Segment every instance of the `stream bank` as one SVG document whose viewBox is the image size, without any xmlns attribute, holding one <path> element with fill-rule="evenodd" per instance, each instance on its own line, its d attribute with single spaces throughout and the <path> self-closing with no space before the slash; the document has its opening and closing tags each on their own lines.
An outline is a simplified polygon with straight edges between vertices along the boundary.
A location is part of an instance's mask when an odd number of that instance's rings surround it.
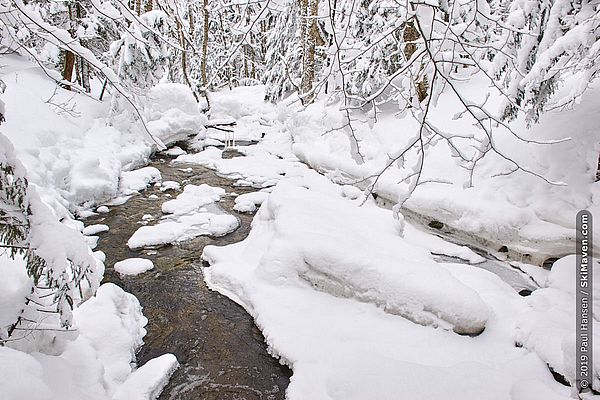
<svg viewBox="0 0 600 400">
<path fill-rule="evenodd" d="M 175 373 L 159 399 L 284 399 L 292 371 L 270 356 L 263 336 L 243 308 L 219 293 L 209 290 L 204 283 L 200 257 L 205 245 L 225 245 L 241 241 L 248 235 L 253 215 L 232 212 L 235 196 L 224 196 L 218 204 L 223 210 L 236 216 L 240 222 L 240 227 L 230 234 L 220 237 L 201 236 L 179 244 L 132 250 L 125 243 L 142 224 L 142 216 L 148 214 L 154 217 L 150 224 L 156 223 L 162 215 L 161 204 L 179 193 L 171 191 L 161 192 L 159 188 L 152 186 L 123 204 L 111 207 L 110 212 L 85 219 L 86 224 L 107 224 L 111 230 L 99 234 L 98 249 L 106 254 L 104 282 L 113 282 L 138 298 L 149 321 L 144 345 L 137 354 L 138 366 L 155 357 L 168 352 L 175 354 L 181 366 Z M 197 165 L 171 164 L 168 157 L 158 154 L 149 165 L 160 169 L 163 181 L 171 180 L 186 184 L 206 184 L 240 194 L 251 192 L 256 189 L 233 186 L 234 181 L 217 176 L 213 171 Z M 139 256 L 153 261 L 155 269 L 136 276 L 121 276 L 112 268 L 116 261 Z"/>
</svg>

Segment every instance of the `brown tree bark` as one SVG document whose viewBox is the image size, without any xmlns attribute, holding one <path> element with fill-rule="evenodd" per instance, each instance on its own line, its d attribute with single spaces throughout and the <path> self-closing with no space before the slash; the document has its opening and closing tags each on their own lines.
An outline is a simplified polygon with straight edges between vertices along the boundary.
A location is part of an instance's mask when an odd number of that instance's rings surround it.
<svg viewBox="0 0 600 400">
<path fill-rule="evenodd" d="M 72 82 L 73 75 L 73 71 L 75 64 L 75 56 L 72 52 L 67 50 L 65 53 L 64 63 L 62 76 L 64 81 Z M 75 32 L 73 25 L 74 25 L 73 19 L 74 20 L 72 7 L 69 3 L 68 7 L 69 23 L 70 25 L 69 32 L 72 38 L 73 36 L 74 38 Z M 69 85 L 65 85 L 65 89 L 70 90 L 72 89 Z"/>
</svg>

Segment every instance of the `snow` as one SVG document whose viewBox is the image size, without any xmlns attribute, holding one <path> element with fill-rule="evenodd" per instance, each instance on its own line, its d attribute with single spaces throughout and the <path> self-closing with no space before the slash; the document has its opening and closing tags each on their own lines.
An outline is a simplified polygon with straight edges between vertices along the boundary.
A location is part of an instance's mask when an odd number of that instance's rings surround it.
<svg viewBox="0 0 600 400">
<path fill-rule="evenodd" d="M 126 275 L 137 275 L 145 272 L 154 268 L 154 264 L 151 260 L 140 258 L 130 258 L 118 262 L 114 264 L 114 268 L 119 274 Z"/>
<path fill-rule="evenodd" d="M 168 149 L 163 152 L 164 154 L 169 156 L 174 157 L 184 154 L 187 154 L 187 152 L 179 147 L 180 146 L 174 146 Z"/>
<path fill-rule="evenodd" d="M 133 372 L 119 388 L 112 399 L 117 400 L 139 400 L 156 399 L 160 394 L 168 382 L 170 377 L 179 366 L 176 357 L 171 354 L 165 354 L 149 361 L 141 367 Z"/>
<path fill-rule="evenodd" d="M 147 101 L 145 105 L 145 113 L 148 121 L 147 126 L 151 133 L 162 140 L 165 145 L 186 139 L 191 136 L 197 136 L 204 137 L 204 126 L 208 119 L 200 112 L 190 89 L 186 85 L 175 83 L 163 83 L 157 85 L 150 90 L 147 96 Z"/>
<path fill-rule="evenodd" d="M 402 238 L 391 212 L 369 203 L 362 205 L 344 196 L 341 188 L 307 172 L 288 177 L 276 187 L 255 216 L 248 238 L 239 243 L 223 247 L 206 246 L 202 257 L 212 265 L 204 271 L 207 284 L 242 305 L 255 319 L 273 353 L 293 368 L 294 374 L 286 394 L 288 399 L 340 399 L 395 398 L 399 392 L 408 398 L 442 399 L 449 398 L 480 399 L 483 392 L 487 398 L 512 400 L 512 392 L 522 392 L 524 383 L 540 384 L 557 398 L 568 399 L 569 391 L 554 381 L 544 363 L 536 354 L 514 346 L 513 329 L 519 315 L 528 309 L 525 300 L 493 273 L 468 265 L 437 263 L 430 252 L 432 235 L 419 231 L 406 222 Z"/>
<path fill-rule="evenodd" d="M 458 163 L 444 140 L 434 142 L 427 150 L 421 182 L 402 207 L 426 219 L 437 220 L 466 236 L 484 239 L 492 251 L 505 245 L 512 251 L 530 255 L 521 261 L 539 265 L 547 258 L 571 253 L 574 245 L 574 223 L 576 213 L 582 209 L 597 210 L 599 184 L 593 182 L 597 161 L 597 143 L 590 123 L 598 114 L 597 89 L 596 84 L 587 91 L 579 107 L 551 111 L 541 117 L 540 123 L 527 129 L 523 121 L 517 120 L 510 127 L 522 136 L 540 141 L 556 142 L 550 145 L 523 143 L 501 127 L 495 128 L 494 145 L 525 167 L 555 182 L 564 182 L 568 186 L 552 185 L 534 176 L 521 172 L 505 175 L 513 166 L 501 157 L 489 154 L 479 164 L 473 175 L 473 186 L 469 187 L 470 172 Z M 353 113 L 353 128 L 365 160 L 361 165 L 353 159 L 347 131 L 343 129 L 344 117 L 335 104 L 330 105 L 323 99 L 303 109 L 277 107 L 278 117 L 270 122 L 276 127 L 256 146 L 284 157 L 293 155 L 338 183 L 352 185 L 364 190 L 387 162 L 411 141 L 411 132 L 418 132 L 418 124 L 409 116 L 396 115 L 383 108 L 377 115 L 377 123 L 371 127 L 365 122 L 366 116 L 360 112 Z M 393 204 L 406 199 L 410 186 L 404 180 L 416 163 L 416 156 L 408 155 L 403 163 L 394 164 L 378 179 L 374 189 L 379 196 Z M 453 115 L 461 106 L 451 94 L 442 94 L 430 113 L 432 124 L 448 133 L 481 139 L 481 133 L 466 120 L 452 120 Z M 487 94 L 491 94 L 488 104 L 492 109 L 500 100 L 481 76 L 474 76 L 467 81 L 455 84 L 472 104 L 480 104 Z M 469 140 L 456 141 L 461 151 L 470 152 Z M 577 82 L 573 77 L 559 92 L 567 92 Z M 555 143 L 566 136 L 571 137 L 569 141 Z M 287 144 L 283 137 L 288 134 Z"/>
<path fill-rule="evenodd" d="M 162 178 L 160 171 L 154 167 L 144 167 L 133 171 L 128 171 L 122 172 L 119 184 L 119 189 L 122 194 L 128 195 L 145 189 L 152 183 L 160 182 Z"/>
<path fill-rule="evenodd" d="M 164 181 L 160 186 L 160 190 L 163 192 L 169 190 L 179 191 L 181 187 L 181 186 L 178 182 L 172 181 Z"/>
<path fill-rule="evenodd" d="M 225 189 L 214 187 L 206 184 L 196 185 L 189 184 L 184 187 L 183 193 L 179 194 L 176 199 L 170 200 L 162 204 L 161 208 L 164 214 L 165 213 L 181 215 L 196 211 L 209 204 L 219 201 L 221 197 L 225 195 Z"/>
<path fill-rule="evenodd" d="M 104 270 L 104 253 L 91 251 L 98 239 L 95 234 L 106 230 L 102 225 L 84 227 L 73 215 L 90 216 L 93 208 L 99 213 L 110 212 L 104 204 L 119 195 L 120 190 L 130 192 L 145 188 L 147 183 L 159 178 L 157 171 L 145 169 L 127 172 L 146 163 L 155 144 L 138 126 L 131 114 L 125 112 L 110 121 L 111 101 L 98 102 L 96 93 L 88 96 L 61 89 L 36 65 L 15 55 L 4 55 L 2 77 L 8 88 L 1 98 L 6 104 L 6 122 L 2 123 L 1 130 L 15 147 L 14 155 L 22 162 L 29 183 L 31 218 L 31 246 L 52 266 L 51 277 L 58 281 L 78 273 L 76 268 L 88 268 L 89 282 L 84 280 L 80 294 L 76 287 L 65 286 L 60 301 L 66 303 L 60 319 L 73 325 L 69 331 L 44 330 L 15 331 L 14 340 L 0 348 L 0 383 L 2 399 L 18 400 L 23 399 L 112 399 L 115 391 L 126 381 L 135 365 L 135 354 L 142 342 L 146 322 L 136 298 L 110 283 L 98 287 Z M 0 261 L 3 277 L 0 283 L 0 317 L 2 329 L 20 312 L 24 296 L 31 293 L 31 284 L 21 260 L 11 261 L 2 255 Z M 47 314 L 37 325 L 41 328 L 59 326 L 59 315 Z M 56 104 L 73 104 L 73 112 L 63 112 Z M 65 292 L 73 300 L 75 309 L 71 313 L 64 297 Z M 9 150 L 3 141 L 2 150 Z"/>
<path fill-rule="evenodd" d="M 183 188 L 183 192 L 174 199 L 164 202 L 161 207 L 163 213 L 168 214 L 156 225 L 140 227 L 126 243 L 131 249 L 182 242 L 203 235 L 222 236 L 235 230 L 239 225 L 238 219 L 231 215 L 225 214 L 215 205 L 227 192 L 223 189 L 204 184 L 198 185 L 188 184 Z M 208 210 L 209 206 L 212 211 Z"/>
<path fill-rule="evenodd" d="M 210 147 L 196 154 L 184 155 L 180 156 L 173 160 L 174 163 L 185 163 L 198 164 L 217 171 L 221 175 L 231 179 L 239 180 L 241 186 L 251 186 L 261 188 L 275 185 L 279 180 L 289 172 L 299 168 L 307 168 L 294 157 L 283 159 L 279 157 L 259 148 L 253 150 L 247 149 L 247 156 L 222 159 L 222 151 L 213 147 Z"/>
<path fill-rule="evenodd" d="M 94 235 L 98 233 L 105 232 L 109 230 L 108 226 L 104 224 L 95 224 L 93 225 L 89 225 L 83 229 L 82 233 L 85 235 Z"/>
<path fill-rule="evenodd" d="M 16 257 L 13 261 L 7 254 L 3 253 L 0 256 L 0 268 L 3 277 L 0 281 L 0 329 L 5 330 L 5 327 L 13 323 L 17 318 L 21 311 L 23 301 L 30 292 L 32 283 L 33 283 L 26 273 L 26 261 L 21 257 Z M 5 332 L 0 332 L 0 336 L 6 337 Z"/>
<path fill-rule="evenodd" d="M 140 227 L 127 242 L 128 247 L 132 249 L 181 242 L 203 235 L 222 236 L 235 230 L 239 225 L 239 221 L 233 215 L 222 215 L 206 212 L 202 212 L 191 215 L 186 215 L 180 216 L 174 220 L 170 220 L 162 221 L 156 225 Z"/>
<path fill-rule="evenodd" d="M 61 339 L 59 335 L 53 342 L 62 343 L 63 348 L 59 355 L 45 354 L 41 352 L 25 352 L 9 347 L 0 347 L 0 386 L 2 390 L 2 398 L 8 400 L 23 400 L 23 387 L 27 388 L 27 399 L 51 400 L 59 398 L 67 400 L 89 399 L 110 400 L 124 389 L 129 393 L 134 386 L 139 399 L 150 400 L 154 399 L 162 386 L 159 382 L 167 380 L 176 364 L 173 355 L 165 355 L 146 368 L 132 369 L 136 351 L 141 346 L 147 320 L 142 316 L 139 302 L 131 295 L 114 285 L 107 282 L 98 289 L 97 294 L 74 311 L 75 331 L 71 340 Z"/>
<path fill-rule="evenodd" d="M 554 263 L 543 288 L 534 291 L 527 299 L 529 309 L 519 319 L 517 323 L 516 340 L 524 346 L 537 354 L 557 372 L 565 377 L 572 384 L 575 380 L 574 372 L 575 368 L 574 352 L 575 344 L 575 330 L 576 326 L 574 318 L 576 282 L 575 256 L 571 255 L 562 258 Z M 600 280 L 600 260 L 595 259 L 592 265 L 593 271 L 593 319 L 596 324 L 600 313 Z M 593 389 L 600 390 L 600 351 L 596 345 L 594 349 L 593 382 Z M 597 343 L 600 339 L 600 334 L 595 328 L 592 340 Z"/>
<path fill-rule="evenodd" d="M 261 191 L 253 192 L 244 194 L 237 196 L 235 200 L 234 199 L 235 204 L 243 203 L 247 203 L 249 202 L 256 205 L 260 205 L 266 200 L 269 195 L 269 193 Z"/>
<path fill-rule="evenodd" d="M 255 212 L 257 208 L 254 202 L 252 202 L 247 200 L 245 201 L 236 202 L 233 208 L 233 210 L 244 213 L 250 213 Z"/>
</svg>

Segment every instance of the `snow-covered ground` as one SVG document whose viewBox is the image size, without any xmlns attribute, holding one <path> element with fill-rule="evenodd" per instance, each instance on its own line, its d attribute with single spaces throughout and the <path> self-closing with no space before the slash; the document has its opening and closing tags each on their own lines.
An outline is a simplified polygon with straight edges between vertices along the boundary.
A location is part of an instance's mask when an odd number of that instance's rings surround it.
<svg viewBox="0 0 600 400">
<path fill-rule="evenodd" d="M 594 183 L 599 147 L 595 121 L 600 119 L 598 98 L 599 88 L 593 87 L 574 109 L 555 110 L 544 115 L 539 123 L 526 130 L 524 123 L 518 120 L 511 125 L 514 131 L 529 140 L 550 142 L 568 138 L 564 143 L 538 144 L 521 141 L 501 127 L 494 130 L 495 145 L 525 168 L 557 184 L 549 184 L 540 178 L 520 171 L 506 175 L 514 166 L 492 152 L 479 162 L 472 179 L 473 186 L 469 186 L 470 172 L 461 167 L 445 141 L 441 140 L 427 150 L 420 184 L 404 204 L 404 208 L 430 221 L 437 220 L 456 230 L 478 238 L 494 251 L 505 245 L 511 251 L 525 256 L 523 261 L 539 264 L 548 257 L 565 255 L 573 251 L 575 215 L 581 208 L 600 212 L 600 183 Z M 356 162 L 347 128 L 341 129 L 345 124 L 344 114 L 324 99 L 304 109 L 295 104 L 275 106 L 261 103 L 260 87 L 243 87 L 214 96 L 216 107 L 221 104 L 232 110 L 232 116 L 245 117 L 241 112 L 261 113 L 266 121 L 260 127 L 241 124 L 236 129 L 236 136 L 254 138 L 257 131 L 267 134 L 262 144 L 274 154 L 286 157 L 293 155 L 338 183 L 354 184 L 364 189 L 370 181 L 364 179 L 379 174 L 390 158 L 413 139 L 418 126 L 414 119 L 382 106 L 375 123 L 369 114 L 355 113 L 352 123 L 364 163 Z M 481 137 L 481 133 L 467 121 L 453 119 L 455 112 L 461 108 L 457 100 L 449 94 L 442 96 L 430 114 L 438 128 L 467 137 Z M 398 168 L 395 163 L 377 181 L 373 191 L 393 204 L 406 198 L 408 185 L 403 182 L 407 172 Z M 489 91 L 485 82 L 475 78 L 460 84 L 460 90 L 474 103 L 480 102 Z M 404 164 L 410 173 L 414 160 L 408 156 Z M 474 143 L 469 140 L 463 140 L 465 152 Z M 492 109 L 499 100 L 492 97 L 488 104 Z M 596 240 L 600 240 L 600 229 L 595 229 Z M 242 104 L 232 105 L 234 97 Z M 208 131 L 209 137 L 221 135 Z M 568 83 L 561 90 L 569 91 Z"/>
<path fill-rule="evenodd" d="M 101 86 L 94 80 L 92 96 L 76 94 L 57 87 L 38 66 L 18 56 L 4 55 L 1 73 L 7 87 L 2 99 L 6 106 L 6 122 L 2 123 L 0 131 L 14 145 L 16 158 L 23 164 L 30 188 L 41 198 L 43 204 L 35 204 L 34 212 L 45 211 L 40 221 L 48 230 L 33 244 L 41 254 L 61 261 L 60 257 L 77 257 L 75 261 L 96 257 L 96 277 L 98 282 L 102 279 L 104 255 L 100 252 L 92 253 L 98 239 L 94 234 L 108 230 L 105 225 L 85 226 L 74 217 L 88 215 L 93 212 L 109 212 L 109 207 L 99 205 L 119 196 L 121 201 L 161 179 L 159 171 L 154 168 L 133 169 L 145 164 L 156 144 L 132 117 L 133 113 L 126 110 L 111 114 L 110 95 L 102 102 L 96 100 Z M 0 383 L 2 399 L 155 399 L 179 364 L 173 355 L 167 353 L 136 370 L 135 353 L 142 344 L 147 321 L 136 298 L 111 283 L 99 287 L 95 297 L 75 306 L 69 332 L 48 331 L 20 332 L 0 350 Z M 158 85 L 150 92 L 143 110 L 148 122 L 148 128 L 158 142 L 170 143 L 196 133 L 203 138 L 203 125 L 206 119 L 199 111 L 187 87 L 174 84 Z M 1 329 L 14 322 L 32 284 L 26 274 L 23 259 L 11 260 L 4 252 L 0 257 L 0 269 L 2 273 L 0 299 L 0 319 Z M 152 266 L 125 262 L 116 267 L 123 273 L 137 273 Z M 39 327 L 44 327 L 45 321 L 39 321 Z"/>
<path fill-rule="evenodd" d="M 263 87 L 254 86 L 215 93 L 212 97 L 211 124 L 235 122 L 233 138 L 261 140 L 259 145 L 238 149 L 244 157 L 224 158 L 225 151 L 212 146 L 192 155 L 178 148 L 166 152 L 178 163 L 199 163 L 242 185 L 259 189 L 235 198 L 235 211 L 256 213 L 250 235 L 242 242 L 224 247 L 206 246 L 203 256 L 210 264 L 205 275 L 207 284 L 242 305 L 254 317 L 272 352 L 295 371 L 286 395 L 290 399 L 394 399 L 402 397 L 425 399 L 568 399 L 572 390 L 555 381 L 548 367 L 572 382 L 574 330 L 574 273 L 572 256 L 561 257 L 549 274 L 540 273 L 528 264 L 515 264 L 542 287 L 524 298 L 497 275 L 479 267 L 486 261 L 467 247 L 450 243 L 406 220 L 401 212 L 380 208 L 363 190 L 394 153 L 414 136 L 415 122 L 384 109 L 374 126 L 367 115 L 358 115 L 353 123 L 364 162 L 356 162 L 356 150 L 347 135 L 342 114 L 322 100 L 304 110 L 290 104 L 263 104 Z M 423 182 L 406 201 L 403 209 L 486 241 L 493 251 L 504 245 L 537 263 L 549 256 L 564 256 L 572 251 L 575 213 L 582 208 L 600 212 L 600 186 L 592 180 L 598 152 L 593 123 L 598 117 L 597 88 L 591 88 L 580 108 L 547 113 L 527 134 L 544 141 L 569 137 L 569 141 L 552 145 L 524 144 L 500 130 L 497 142 L 527 168 L 563 185 L 553 185 L 521 172 L 507 175 L 507 163 L 492 155 L 482 160 L 468 188 L 469 173 L 460 168 L 443 142 L 429 149 L 422 175 Z M 14 145 L 32 186 L 50 210 L 53 223 L 69 230 L 70 235 L 55 235 L 47 246 L 67 241 L 86 258 L 96 258 L 100 276 L 104 254 L 92 251 L 105 225 L 84 227 L 74 216 L 106 211 L 153 183 L 166 191 L 180 191 L 179 182 L 164 182 L 158 169 L 144 166 L 156 144 L 126 112 L 111 116 L 110 103 L 57 89 L 34 64 L 7 55 L 3 74 L 7 120 L 0 129 Z M 23 385 L 29 386 L 28 399 L 150 399 L 156 397 L 178 364 L 170 353 L 135 369 L 135 352 L 142 343 L 146 321 L 136 298 L 111 284 L 103 284 L 92 298 L 75 307 L 69 334 L 47 334 L 47 340 L 10 342 L 0 349 L 0 384 L 7 399 L 21 399 Z M 174 243 L 205 234 L 223 235 L 237 228 L 239 221 L 214 205 L 226 194 L 222 188 L 187 184 L 176 198 L 162 204 L 165 215 L 157 224 L 142 226 L 127 242 L 131 248 Z M 148 130 L 159 142 L 172 143 L 197 133 L 190 148 L 232 140 L 232 135 L 211 127 L 184 86 L 164 83 L 150 90 L 144 110 Z M 13 260 L 0 255 L 3 277 L 0 284 L 0 321 L 4 327 L 14 319 L 29 283 L 22 260 Z M 389 168 L 378 180 L 374 192 L 393 203 L 404 200 L 408 191 L 400 168 Z M 472 127 L 459 120 L 450 123 L 454 101 L 443 96 L 432 114 L 446 129 L 474 135 Z M 153 268 L 148 260 L 128 259 L 114 266 L 122 274 L 138 274 Z M 600 352 L 595 358 L 593 387 L 600 391 Z M 485 92 L 475 79 L 465 88 L 474 98 Z M 461 259 L 464 263 L 445 262 L 444 257 Z"/>
<path fill-rule="evenodd" d="M 249 201 L 239 200 L 236 204 L 262 204 L 254 219 L 249 237 L 240 243 L 223 247 L 207 246 L 202 256 L 212 265 L 206 269 L 206 284 L 242 305 L 254 317 L 273 353 L 295 371 L 286 395 L 290 399 L 394 399 L 399 397 L 431 399 L 570 399 L 571 389 L 554 380 L 549 368 L 573 382 L 574 314 L 574 272 L 572 255 L 560 259 L 549 274 L 526 264 L 514 263 L 542 288 L 524 298 L 497 275 L 477 266 L 483 259 L 466 247 L 454 245 L 405 221 L 402 215 L 378 207 L 355 186 L 333 184 L 355 182 L 373 172 L 398 133 L 412 129 L 409 122 L 384 115 L 372 131 L 359 124 L 366 149 L 371 146 L 372 161 L 358 166 L 350 157 L 349 139 L 342 134 L 325 134 L 332 114 L 323 103 L 297 113 L 282 106 L 237 104 L 234 110 L 248 109 L 272 116 L 264 141 L 255 147 L 238 149 L 247 156 L 223 160 L 221 151 L 213 148 L 194 155 L 183 155 L 175 160 L 202 164 L 245 185 L 267 188 L 272 194 Z M 491 156 L 472 188 L 463 188 L 464 175 L 443 149 L 435 148 L 426 174 L 444 172 L 448 185 L 420 185 L 405 207 L 461 230 L 517 250 L 542 255 L 561 255 L 571 252 L 575 214 L 580 208 L 598 209 L 598 184 L 593 184 L 589 169 L 595 166 L 594 144 L 585 140 L 590 126 L 583 121 L 568 131 L 571 141 L 553 148 L 523 147 L 519 156 L 539 164 L 543 157 L 557 162 L 540 169 L 552 179 L 567 182 L 569 187 L 553 186 L 517 173 L 488 180 L 482 178 L 505 167 Z M 564 135 L 569 118 L 587 110 L 566 111 L 566 116 L 551 114 L 533 131 L 547 139 Z M 399 197 L 392 171 L 375 190 L 392 200 Z M 226 105 L 237 90 L 239 103 L 261 97 L 246 95 L 261 88 L 240 88 L 225 94 Z M 596 355 L 594 367 L 594 388 L 600 390 L 600 359 Z M 471 264 L 440 262 L 439 254 L 459 258 Z M 299 159 L 321 171 L 327 178 L 299 163 Z M 600 270 L 597 259 L 593 268 Z"/>
</svg>

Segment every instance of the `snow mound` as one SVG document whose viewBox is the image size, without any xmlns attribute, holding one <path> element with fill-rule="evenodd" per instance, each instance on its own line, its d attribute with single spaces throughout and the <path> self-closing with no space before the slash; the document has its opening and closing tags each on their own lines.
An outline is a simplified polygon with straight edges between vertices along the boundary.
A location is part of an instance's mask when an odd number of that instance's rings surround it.
<svg viewBox="0 0 600 400">
<path fill-rule="evenodd" d="M 114 268 L 118 273 L 125 275 L 137 275 L 152 269 L 154 268 L 154 264 L 151 260 L 140 258 L 129 258 L 115 263 Z"/>
<path fill-rule="evenodd" d="M 168 382 L 170 377 L 179 366 L 177 359 L 173 354 L 165 354 L 149 361 L 141 367 L 132 373 L 124 383 L 113 396 L 113 400 L 156 400 Z"/>
<path fill-rule="evenodd" d="M 251 203 L 255 205 L 260 205 L 268 198 L 269 194 L 268 192 L 258 191 L 244 194 L 237 196 L 234 201 L 236 205 L 240 203 Z"/>
<path fill-rule="evenodd" d="M 145 167 L 132 171 L 126 171 L 121 173 L 121 178 L 119 184 L 119 189 L 121 193 L 127 195 L 146 189 L 151 183 L 160 182 L 162 178 L 160 171 L 154 167 Z"/>
<path fill-rule="evenodd" d="M 555 371 L 565 377 L 569 382 L 574 383 L 575 361 L 574 357 L 575 341 L 575 330 L 576 326 L 574 317 L 576 281 L 576 260 L 574 254 L 562 258 L 555 262 L 547 278 L 545 287 L 535 291 L 526 299 L 530 308 L 518 319 L 516 340 L 526 348 L 534 352 Z M 593 300 L 594 304 L 593 315 L 594 326 L 598 324 L 600 313 L 600 260 L 594 260 L 593 267 Z M 596 345 L 593 350 L 594 361 L 593 370 L 593 388 L 600 391 L 600 348 Z M 600 343 L 600 332 L 595 328 L 593 339 L 594 343 Z"/>
<path fill-rule="evenodd" d="M 199 185 L 188 184 L 184 187 L 183 192 L 174 199 L 164 202 L 161 207 L 164 214 L 170 214 L 162 219 L 158 224 L 139 228 L 126 243 L 131 249 L 182 242 L 202 235 L 223 236 L 237 229 L 239 222 L 237 218 L 228 214 L 223 214 L 219 207 L 214 205 L 227 193 L 224 189 L 205 184 Z M 207 211 L 207 206 L 212 206 L 212 212 Z"/>
<path fill-rule="evenodd" d="M 221 197 L 225 195 L 226 191 L 222 188 L 214 187 L 206 184 L 196 185 L 189 184 L 184 187 L 183 193 L 179 194 L 176 199 L 170 200 L 162 204 L 162 212 L 170 214 L 181 215 L 196 211 L 206 205 L 219 201 Z"/>
<path fill-rule="evenodd" d="M 202 235 L 223 236 L 235 230 L 239 226 L 239 222 L 236 217 L 226 214 L 216 214 L 205 212 L 195 214 L 181 216 L 174 220 L 169 220 L 156 225 L 140 227 L 127 242 L 128 247 L 132 249 L 186 241 Z"/>
<path fill-rule="evenodd" d="M 82 232 L 85 235 L 94 235 L 98 233 L 105 232 L 109 230 L 108 226 L 104 224 L 93 224 L 95 225 L 90 225 L 84 228 Z"/>
<path fill-rule="evenodd" d="M 257 207 L 256 206 L 253 202 L 246 200 L 244 201 L 240 201 L 235 203 L 233 210 L 243 213 L 251 213 L 255 211 L 256 211 Z"/>
<path fill-rule="evenodd" d="M 164 192 L 170 190 L 179 191 L 181 186 L 178 182 L 172 181 L 164 181 L 160 186 L 160 190 Z"/>
<path fill-rule="evenodd" d="M 175 83 L 165 83 L 154 86 L 148 93 L 145 111 L 148 123 L 147 124 L 149 131 L 155 136 L 161 139 L 165 145 L 186 139 L 190 136 L 200 134 L 203 138 L 204 134 L 204 125 L 207 121 L 206 116 L 199 111 L 195 100 L 191 91 L 186 85 Z"/>
<path fill-rule="evenodd" d="M 283 280 L 301 285 L 308 283 L 314 288 L 338 297 L 344 297 L 375 304 L 389 313 L 399 315 L 419 324 L 444 327 L 462 334 L 478 334 L 484 329 L 488 316 L 488 308 L 474 291 L 462 284 L 434 262 L 428 252 L 404 242 L 390 225 L 394 221 L 377 209 L 363 209 L 339 198 L 323 197 L 287 183 L 280 183 L 263 205 L 253 222 L 253 234 L 246 240 L 249 246 L 257 246 L 256 251 L 264 251 L 256 264 L 244 263 L 254 273 L 272 282 Z M 229 282 L 231 270 L 220 270 L 218 262 L 220 250 L 209 245 L 204 252 L 205 258 L 217 264 L 211 269 L 212 284 L 219 285 Z M 319 204 L 319 208 L 306 207 L 311 204 Z M 255 239 L 260 234 L 270 239 Z"/>
</svg>

